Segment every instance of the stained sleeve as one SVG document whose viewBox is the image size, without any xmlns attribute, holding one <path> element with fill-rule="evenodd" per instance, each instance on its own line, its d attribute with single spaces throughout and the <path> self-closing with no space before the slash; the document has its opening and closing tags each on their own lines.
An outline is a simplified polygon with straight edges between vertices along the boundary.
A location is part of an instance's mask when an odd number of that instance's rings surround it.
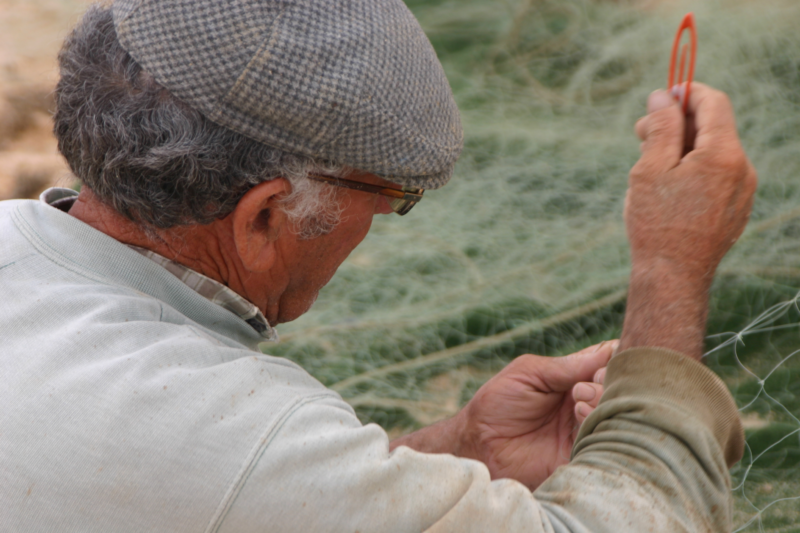
<svg viewBox="0 0 800 533">
<path fill-rule="evenodd" d="M 387 434 L 376 425 L 361 426 L 349 405 L 332 395 L 297 404 L 255 448 L 208 530 L 221 533 L 259 531 L 282 532 L 456 532 L 502 531 L 517 532 L 729 532 L 732 514 L 728 466 L 741 457 L 743 437 L 736 407 L 723 383 L 704 366 L 674 352 L 658 349 L 636 349 L 621 353 L 610 362 L 606 379 L 606 390 L 598 406 L 581 428 L 570 463 L 560 468 L 534 493 L 513 480 L 492 480 L 484 464 L 444 454 L 423 454 L 402 446 L 390 453 Z"/>
<path fill-rule="evenodd" d="M 741 459 L 744 446 L 744 434 L 735 402 L 721 379 L 701 364 L 679 353 L 664 349 L 641 348 L 624 351 L 610 361 L 605 380 L 605 391 L 597 408 L 584 422 L 575 443 L 571 462 L 558 470 L 534 493 L 538 503 L 558 526 L 555 531 L 620 532 L 624 531 L 683 532 L 729 532 L 732 528 L 732 500 L 728 468 Z"/>
</svg>

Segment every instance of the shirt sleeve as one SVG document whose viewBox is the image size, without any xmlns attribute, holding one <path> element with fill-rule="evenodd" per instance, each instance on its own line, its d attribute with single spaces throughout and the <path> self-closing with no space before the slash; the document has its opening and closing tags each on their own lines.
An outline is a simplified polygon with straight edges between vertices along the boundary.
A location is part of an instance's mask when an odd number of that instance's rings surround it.
<svg viewBox="0 0 800 533">
<path fill-rule="evenodd" d="M 511 480 L 492 480 L 484 464 L 444 454 L 423 454 L 402 446 L 390 453 L 387 434 L 376 425 L 361 426 L 350 407 L 337 397 L 329 396 L 298 403 L 252 453 L 209 530 L 221 533 L 259 531 L 282 532 L 312 531 L 367 532 L 523 531 L 528 532 L 731 531 L 730 482 L 727 467 L 742 456 L 743 436 L 735 404 L 722 381 L 703 366 L 678 353 L 659 349 L 635 349 L 618 354 L 607 368 L 606 391 L 598 407 L 581 428 L 570 464 L 560 468 L 533 494 L 521 484 Z"/>
</svg>

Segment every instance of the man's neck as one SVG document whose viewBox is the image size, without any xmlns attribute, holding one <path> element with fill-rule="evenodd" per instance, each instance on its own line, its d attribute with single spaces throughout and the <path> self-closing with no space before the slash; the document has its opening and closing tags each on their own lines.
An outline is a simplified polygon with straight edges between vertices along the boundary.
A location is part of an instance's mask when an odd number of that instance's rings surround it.
<svg viewBox="0 0 800 533">
<path fill-rule="evenodd" d="M 146 231 L 102 201 L 90 190 L 84 187 L 68 213 L 72 216 L 120 242 L 148 249 L 190 268 L 229 287 L 241 295 L 244 287 L 238 282 L 240 269 L 235 263 L 236 254 L 226 249 L 234 244 L 225 220 L 217 220 L 207 225 L 192 225 L 162 230 L 158 229 Z"/>
</svg>

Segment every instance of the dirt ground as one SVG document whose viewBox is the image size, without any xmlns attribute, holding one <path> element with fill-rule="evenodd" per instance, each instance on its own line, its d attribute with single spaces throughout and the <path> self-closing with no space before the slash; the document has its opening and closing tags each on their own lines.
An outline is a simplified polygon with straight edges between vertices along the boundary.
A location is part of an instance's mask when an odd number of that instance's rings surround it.
<svg viewBox="0 0 800 533">
<path fill-rule="evenodd" d="M 56 55 L 64 37 L 89 2 L 88 0 L 0 0 L 0 199 L 35 197 L 45 188 L 55 184 L 69 186 L 75 181 L 62 157 L 58 154 L 55 140 L 51 132 L 52 90 L 57 78 Z"/>
</svg>

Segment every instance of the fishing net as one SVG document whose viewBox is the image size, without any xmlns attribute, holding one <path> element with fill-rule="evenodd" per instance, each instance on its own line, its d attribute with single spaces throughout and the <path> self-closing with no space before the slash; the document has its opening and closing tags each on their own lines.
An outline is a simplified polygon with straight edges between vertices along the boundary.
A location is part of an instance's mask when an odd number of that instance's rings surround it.
<svg viewBox="0 0 800 533">
<path fill-rule="evenodd" d="M 453 86 L 465 126 L 465 149 L 452 182 L 440 191 L 427 191 L 423 202 L 406 217 L 377 217 L 368 238 L 346 261 L 308 314 L 280 327 L 281 343 L 264 346 L 265 352 L 293 359 L 349 401 L 364 421 L 378 422 L 395 435 L 454 414 L 492 374 L 520 353 L 563 354 L 620 335 L 630 260 L 621 216 L 628 171 L 638 157 L 638 141 L 631 130 L 651 90 L 665 85 L 671 41 L 683 13 L 693 9 L 697 18 L 699 41 L 696 79 L 726 91 L 732 98 L 746 151 L 759 171 L 760 184 L 750 226 L 722 264 L 712 294 L 706 362 L 727 382 L 741 408 L 749 444 L 744 460 L 733 470 L 738 531 L 800 531 L 800 405 L 800 316 L 797 293 L 800 288 L 800 47 L 800 5 L 791 1 L 638 2 L 587 0 L 409 0 L 409 4 L 433 42 Z"/>
</svg>

